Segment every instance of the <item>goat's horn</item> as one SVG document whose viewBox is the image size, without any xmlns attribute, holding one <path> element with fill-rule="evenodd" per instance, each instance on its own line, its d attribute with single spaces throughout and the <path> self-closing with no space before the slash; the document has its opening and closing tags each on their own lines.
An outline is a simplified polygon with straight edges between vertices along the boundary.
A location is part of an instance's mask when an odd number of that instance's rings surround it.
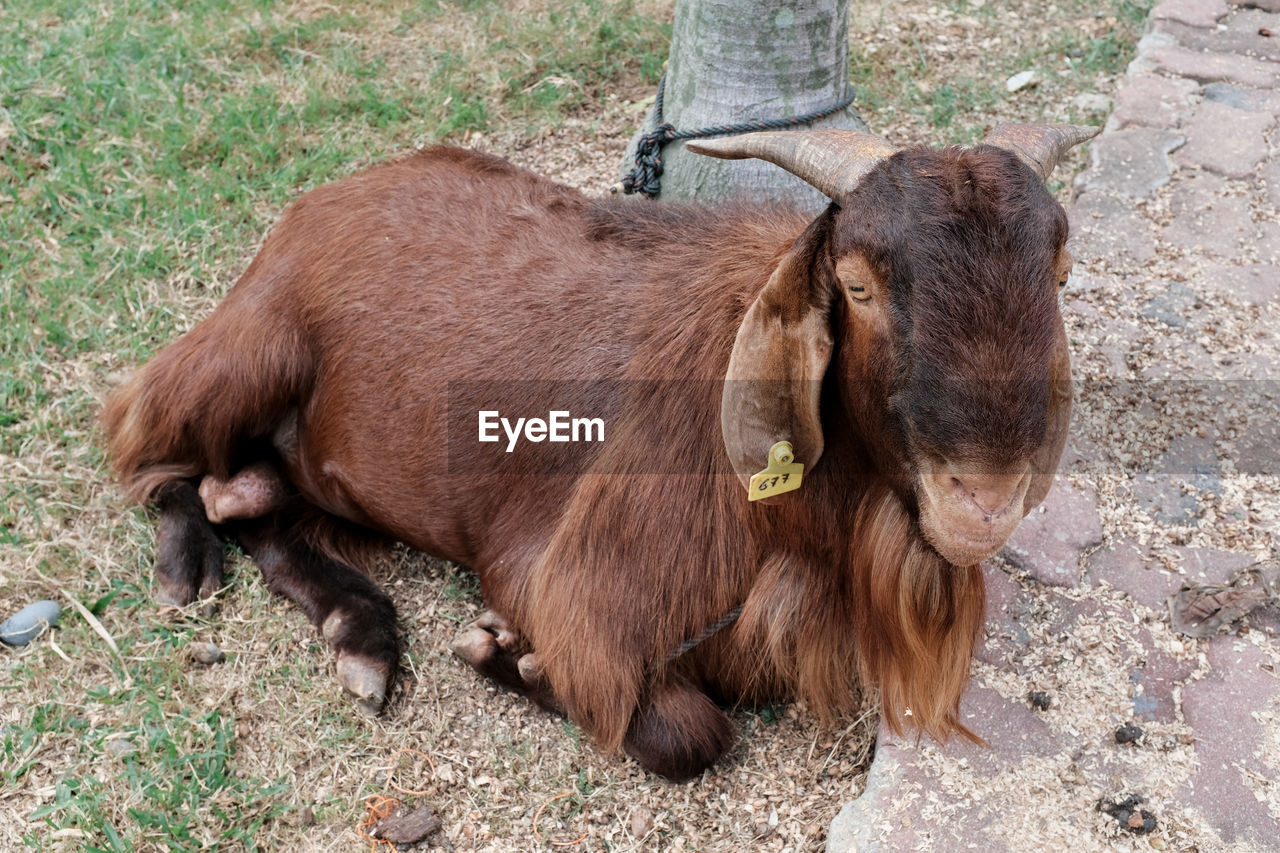
<svg viewBox="0 0 1280 853">
<path fill-rule="evenodd" d="M 894 153 L 896 149 L 880 136 L 858 131 L 830 129 L 811 131 L 767 131 L 686 143 L 686 149 L 702 154 L 723 159 L 758 158 L 775 164 L 797 176 L 833 199 L 840 200 L 855 187 L 860 179 L 879 162 Z"/>
<path fill-rule="evenodd" d="M 1067 150 L 1097 135 L 1102 128 L 1097 127 L 1062 124 L 1001 124 L 989 132 L 982 142 L 1011 151 L 1035 171 L 1046 182 L 1054 168 Z"/>
</svg>

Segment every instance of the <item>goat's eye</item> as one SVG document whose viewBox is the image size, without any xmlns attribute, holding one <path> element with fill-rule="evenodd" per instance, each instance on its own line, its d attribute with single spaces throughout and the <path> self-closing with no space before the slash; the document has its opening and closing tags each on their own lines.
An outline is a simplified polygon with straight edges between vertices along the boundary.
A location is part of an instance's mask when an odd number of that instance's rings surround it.
<svg viewBox="0 0 1280 853">
<path fill-rule="evenodd" d="M 854 285 L 847 288 L 852 298 L 856 301 L 868 301 L 871 299 L 871 295 L 866 292 L 865 286 L 859 285 Z"/>
</svg>

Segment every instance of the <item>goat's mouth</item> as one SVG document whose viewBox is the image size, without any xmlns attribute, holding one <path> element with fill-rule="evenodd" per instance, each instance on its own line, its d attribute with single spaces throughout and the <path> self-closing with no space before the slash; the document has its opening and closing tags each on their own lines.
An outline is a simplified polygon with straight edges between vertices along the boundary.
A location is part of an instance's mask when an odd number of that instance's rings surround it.
<svg viewBox="0 0 1280 853">
<path fill-rule="evenodd" d="M 959 567 L 973 565 L 995 554 L 1013 533 L 1024 514 L 1023 502 L 1031 480 L 1032 469 L 1028 462 L 995 472 L 958 466 L 947 462 L 935 463 L 927 460 L 921 463 L 917 491 L 919 502 L 921 531 L 925 539 L 947 561 Z"/>
</svg>

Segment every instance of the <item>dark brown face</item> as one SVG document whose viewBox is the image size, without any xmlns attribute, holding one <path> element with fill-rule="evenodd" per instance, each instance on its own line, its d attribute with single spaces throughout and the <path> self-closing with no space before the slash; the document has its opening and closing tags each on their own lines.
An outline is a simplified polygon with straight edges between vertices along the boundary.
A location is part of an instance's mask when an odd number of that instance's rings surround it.
<svg viewBox="0 0 1280 853">
<path fill-rule="evenodd" d="M 836 334 L 846 409 L 873 451 L 872 463 L 893 479 L 902 498 L 918 508 L 923 535 L 950 563 L 969 566 L 998 551 L 1028 510 L 1044 498 L 1061 452 L 1070 407 L 1069 362 L 1057 295 L 1070 269 L 1065 215 L 1037 177 L 1010 153 L 990 147 L 972 149 L 902 151 L 875 167 L 846 200 L 835 222 L 832 242 L 836 277 L 842 292 Z"/>
</svg>

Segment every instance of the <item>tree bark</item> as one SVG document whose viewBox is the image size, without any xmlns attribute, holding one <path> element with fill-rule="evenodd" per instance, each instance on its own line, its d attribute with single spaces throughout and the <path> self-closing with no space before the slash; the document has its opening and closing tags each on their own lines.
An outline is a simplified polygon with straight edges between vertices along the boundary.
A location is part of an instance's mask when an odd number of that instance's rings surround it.
<svg viewBox="0 0 1280 853">
<path fill-rule="evenodd" d="M 662 119 L 681 131 L 753 120 L 782 119 L 829 107 L 848 97 L 848 0 L 677 0 Z M 661 200 L 725 201 L 734 198 L 788 200 L 816 212 L 828 202 L 823 194 L 776 166 L 756 160 L 724 161 L 684 151 L 684 140 L 673 140 L 662 147 Z M 868 129 L 852 106 L 799 128 Z M 621 171 L 625 174 L 633 167 L 637 139 L 654 127 L 653 114 L 632 140 Z"/>
</svg>

